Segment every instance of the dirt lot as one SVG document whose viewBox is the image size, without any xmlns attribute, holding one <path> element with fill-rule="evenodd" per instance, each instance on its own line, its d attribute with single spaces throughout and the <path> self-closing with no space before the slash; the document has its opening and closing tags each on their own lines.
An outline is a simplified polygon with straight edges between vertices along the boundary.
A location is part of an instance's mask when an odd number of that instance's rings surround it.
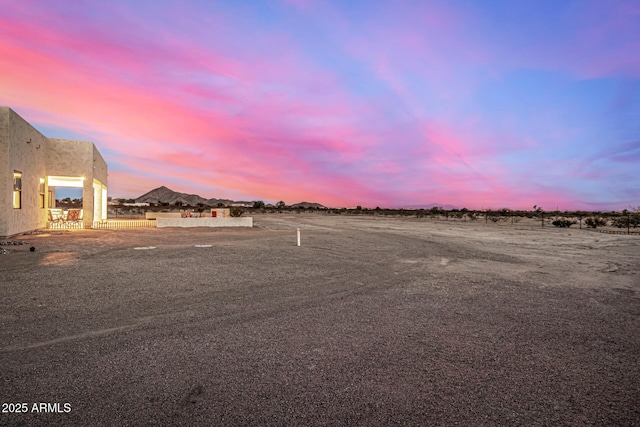
<svg viewBox="0 0 640 427">
<path fill-rule="evenodd" d="M 5 411 L 16 409 L 15 403 L 27 403 L 27 413 L 0 413 L 0 425 L 413 425 L 640 426 L 640 237 L 568 229 L 439 222 L 427 219 L 355 217 L 316 214 L 286 215 L 255 215 L 253 229 L 152 229 L 109 231 L 78 230 L 16 237 L 30 245 L 8 247 L 10 254 L 0 256 L 0 400 Z M 33 403 L 48 403 L 53 413 L 35 412 Z M 302 247 L 296 247 L 296 227 L 302 230 Z"/>
</svg>

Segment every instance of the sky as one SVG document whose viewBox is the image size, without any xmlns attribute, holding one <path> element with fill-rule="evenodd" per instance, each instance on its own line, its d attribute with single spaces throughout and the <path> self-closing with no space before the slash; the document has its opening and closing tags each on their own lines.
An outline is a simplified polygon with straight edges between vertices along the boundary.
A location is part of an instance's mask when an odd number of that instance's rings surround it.
<svg viewBox="0 0 640 427">
<path fill-rule="evenodd" d="M 535 204 L 547 210 L 618 210 L 640 206 L 640 3 L 636 0 L 562 0 L 324 1 L 314 0 L 212 1 L 157 0 L 63 1 L 0 0 L 0 105 L 9 106 L 48 137 L 93 141 L 109 166 L 109 196 L 133 199 L 159 186 L 208 198 L 319 203 L 332 207 L 407 207 L 435 205 L 474 209 L 531 209 Z"/>
</svg>

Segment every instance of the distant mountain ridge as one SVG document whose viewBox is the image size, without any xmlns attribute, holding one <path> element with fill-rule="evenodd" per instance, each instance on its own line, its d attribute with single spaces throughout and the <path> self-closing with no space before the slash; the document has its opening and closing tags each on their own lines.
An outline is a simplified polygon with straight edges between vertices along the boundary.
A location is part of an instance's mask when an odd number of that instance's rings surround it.
<svg viewBox="0 0 640 427">
<path fill-rule="evenodd" d="M 198 195 L 178 192 L 172 190 L 165 186 L 161 186 L 150 191 L 142 195 L 135 199 L 135 203 L 167 203 L 174 206 L 176 202 L 192 206 L 196 206 L 200 203 L 209 206 L 216 206 L 220 203 L 229 206 L 234 204 L 248 206 L 252 205 L 254 201 L 235 201 L 228 199 L 223 199 L 213 198 L 207 199 Z M 441 207 L 447 210 L 455 209 L 457 207 L 447 204 L 438 204 L 432 203 L 430 204 L 421 204 L 405 205 L 397 208 L 406 209 L 429 209 L 436 206 Z M 319 209 L 327 209 L 324 205 L 312 202 L 299 202 L 288 206 L 292 208 Z"/>
<path fill-rule="evenodd" d="M 325 209 L 327 208 L 323 205 L 318 203 L 308 202 L 302 202 L 290 205 L 291 208 L 299 208 L 310 209 L 308 208 L 317 209 Z"/>
<path fill-rule="evenodd" d="M 229 206 L 234 204 L 239 205 L 252 205 L 254 202 L 244 201 L 235 201 L 228 199 L 223 199 L 213 198 L 207 199 L 195 194 L 189 194 L 174 191 L 165 186 L 161 186 L 150 191 L 142 195 L 135 199 L 135 203 L 166 203 L 173 205 L 178 202 L 185 205 L 196 206 L 200 203 L 209 206 L 216 206 L 220 203 Z M 292 209 L 300 207 L 307 208 L 326 208 L 318 203 L 304 202 L 291 205 Z"/>
<path fill-rule="evenodd" d="M 217 206 L 219 202 L 229 206 L 234 201 L 227 199 L 219 199 L 215 198 L 207 199 L 195 194 L 190 194 L 173 191 L 165 186 L 161 186 L 142 195 L 134 200 L 138 203 L 165 203 L 174 204 L 177 202 L 188 205 L 195 206 L 201 203 L 210 206 Z"/>
</svg>

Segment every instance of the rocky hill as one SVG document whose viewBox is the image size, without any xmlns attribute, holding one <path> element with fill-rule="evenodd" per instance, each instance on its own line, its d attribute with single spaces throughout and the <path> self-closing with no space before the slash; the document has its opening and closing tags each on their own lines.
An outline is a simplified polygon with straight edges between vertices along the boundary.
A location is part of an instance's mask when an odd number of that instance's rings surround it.
<svg viewBox="0 0 640 427">
<path fill-rule="evenodd" d="M 206 199 L 198 195 L 178 192 L 172 190 L 164 186 L 161 186 L 142 195 L 134 200 L 138 203 L 168 203 L 172 205 L 178 202 L 189 205 L 195 206 L 201 203 L 208 206 L 217 206 L 219 202 L 229 206 L 234 201 L 226 199 L 215 199 L 217 198 Z"/>
<path fill-rule="evenodd" d="M 227 206 L 252 206 L 254 201 L 235 201 L 227 199 L 219 199 L 215 198 L 207 199 L 195 194 L 190 194 L 173 191 L 165 186 L 161 186 L 146 193 L 135 199 L 135 203 L 145 203 L 162 204 L 167 203 L 174 206 L 177 202 L 191 206 L 196 206 L 200 203 L 207 206 L 218 206 L 219 202 Z M 289 206 L 295 208 L 301 207 L 306 208 L 314 208 L 321 209 L 326 207 L 318 203 L 300 202 Z"/>
<path fill-rule="evenodd" d="M 302 202 L 290 205 L 291 208 L 298 208 L 300 207 L 306 209 L 312 208 L 315 209 L 326 209 L 326 207 L 318 203 L 306 202 Z"/>
</svg>

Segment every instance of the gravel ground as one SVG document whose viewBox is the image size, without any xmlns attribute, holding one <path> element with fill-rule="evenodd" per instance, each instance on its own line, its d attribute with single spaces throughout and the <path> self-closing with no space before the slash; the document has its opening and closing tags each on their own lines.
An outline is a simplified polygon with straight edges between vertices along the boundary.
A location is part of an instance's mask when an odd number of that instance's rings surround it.
<svg viewBox="0 0 640 427">
<path fill-rule="evenodd" d="M 16 237 L 29 244 L 5 247 L 11 252 L 0 256 L 0 399 L 4 411 L 16 411 L 15 403 L 27 403 L 26 413 L 0 413 L 0 425 L 119 425 L 295 425 L 407 425 L 640 426 L 640 237 L 523 226 L 499 227 L 477 223 L 447 223 L 414 218 L 379 218 L 313 214 L 289 215 L 255 215 L 253 229 L 150 229 L 111 231 L 74 230 Z M 295 228 L 302 229 L 302 246 L 297 248 Z"/>
</svg>

